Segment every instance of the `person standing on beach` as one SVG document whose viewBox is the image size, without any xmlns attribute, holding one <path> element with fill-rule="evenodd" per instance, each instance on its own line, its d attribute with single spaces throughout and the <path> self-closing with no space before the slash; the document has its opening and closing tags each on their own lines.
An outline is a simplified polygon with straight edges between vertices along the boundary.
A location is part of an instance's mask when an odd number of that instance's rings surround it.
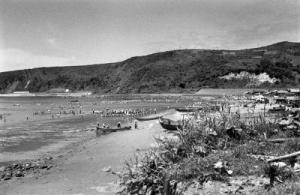
<svg viewBox="0 0 300 195">
<path fill-rule="evenodd" d="M 137 121 L 134 122 L 135 129 L 139 128 L 138 127 Z"/>
</svg>

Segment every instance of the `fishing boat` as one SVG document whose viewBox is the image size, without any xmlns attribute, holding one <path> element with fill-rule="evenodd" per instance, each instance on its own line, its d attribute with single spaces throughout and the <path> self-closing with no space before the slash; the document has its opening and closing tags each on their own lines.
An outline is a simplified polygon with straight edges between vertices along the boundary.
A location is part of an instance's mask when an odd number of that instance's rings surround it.
<svg viewBox="0 0 300 195">
<path fill-rule="evenodd" d="M 106 134 L 107 133 L 120 131 L 129 130 L 131 129 L 131 126 L 124 126 L 126 127 L 116 128 L 105 128 L 97 127 L 96 130 L 96 134 L 97 136 L 102 134 Z"/>
<path fill-rule="evenodd" d="M 194 112 L 198 111 L 202 109 L 201 107 L 178 107 L 180 108 L 175 108 L 176 111 L 181 112 Z"/>
<path fill-rule="evenodd" d="M 146 121 L 159 119 L 161 116 L 153 116 L 151 117 L 136 117 L 135 119 L 139 121 Z"/>
<path fill-rule="evenodd" d="M 173 121 L 173 120 L 161 117 L 159 118 L 159 122 L 164 129 L 172 131 L 180 129 L 182 129 L 182 125 L 177 121 Z"/>
<path fill-rule="evenodd" d="M 285 106 L 279 105 L 280 106 L 275 106 L 269 109 L 269 112 L 281 112 L 285 111 L 286 107 L 285 109 Z"/>
<path fill-rule="evenodd" d="M 71 99 L 69 102 L 75 103 L 80 101 L 77 99 Z"/>
</svg>

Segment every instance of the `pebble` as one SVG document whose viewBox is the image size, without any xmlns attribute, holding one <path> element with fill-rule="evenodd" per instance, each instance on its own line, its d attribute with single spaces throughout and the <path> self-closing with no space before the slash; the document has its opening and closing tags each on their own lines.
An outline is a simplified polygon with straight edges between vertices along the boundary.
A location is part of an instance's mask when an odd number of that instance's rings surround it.
<svg viewBox="0 0 300 195">
<path fill-rule="evenodd" d="M 223 162 L 219 161 L 218 162 L 214 164 L 214 168 L 217 169 L 223 168 Z"/>
<path fill-rule="evenodd" d="M 45 169 L 49 167 L 45 164 L 44 164 L 40 166 L 41 169 Z"/>
<path fill-rule="evenodd" d="M 16 177 L 24 177 L 24 173 L 20 171 L 17 171 L 15 174 Z"/>
<path fill-rule="evenodd" d="M 51 169 L 53 166 L 52 165 L 48 165 L 47 168 L 47 170 Z"/>
<path fill-rule="evenodd" d="M 54 157 L 49 156 L 45 159 L 50 160 L 54 159 L 52 158 Z"/>
<path fill-rule="evenodd" d="M 31 168 L 31 164 L 30 163 L 26 163 L 25 166 L 26 171 L 27 170 Z"/>
<path fill-rule="evenodd" d="M 101 170 L 104 172 L 110 172 L 112 170 L 110 166 L 109 167 L 105 167 Z"/>
<path fill-rule="evenodd" d="M 8 180 L 12 178 L 12 173 L 10 172 L 6 172 L 4 176 L 4 180 Z"/>
</svg>

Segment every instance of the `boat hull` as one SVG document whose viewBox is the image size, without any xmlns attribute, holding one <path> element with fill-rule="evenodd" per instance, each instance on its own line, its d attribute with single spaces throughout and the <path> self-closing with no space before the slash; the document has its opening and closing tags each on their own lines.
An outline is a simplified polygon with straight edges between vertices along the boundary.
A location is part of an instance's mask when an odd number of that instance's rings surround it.
<svg viewBox="0 0 300 195">
<path fill-rule="evenodd" d="M 96 134 L 97 136 L 108 133 L 113 132 L 121 131 L 130 130 L 131 128 L 131 126 L 125 126 L 127 127 L 117 128 L 101 128 L 97 127 L 96 130 Z"/>
<path fill-rule="evenodd" d="M 180 129 L 182 129 L 182 125 L 175 121 L 169 120 L 171 119 L 160 118 L 159 121 L 160 125 L 165 129 L 170 131 L 174 131 Z"/>
<path fill-rule="evenodd" d="M 201 110 L 201 108 L 175 108 L 176 111 L 181 112 L 195 112 Z"/>
<path fill-rule="evenodd" d="M 156 116 L 152 117 L 136 117 L 136 120 L 140 121 L 144 121 L 155 120 L 159 119 L 161 116 Z"/>
</svg>

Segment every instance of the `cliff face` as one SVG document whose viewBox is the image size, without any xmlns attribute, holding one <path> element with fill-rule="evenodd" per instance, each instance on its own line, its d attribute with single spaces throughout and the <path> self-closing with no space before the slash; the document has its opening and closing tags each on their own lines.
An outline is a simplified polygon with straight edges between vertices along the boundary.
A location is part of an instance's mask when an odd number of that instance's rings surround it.
<svg viewBox="0 0 300 195">
<path fill-rule="evenodd" d="M 300 43 L 282 42 L 259 48 L 240 50 L 179 50 L 157 53 L 145 56 L 135 57 L 129 59 L 121 62 L 108 64 L 99 64 L 82 66 L 39 68 L 15 71 L 5 72 L 0 73 L 0 93 L 6 93 L 18 90 L 28 90 L 31 92 L 42 92 L 57 88 L 67 88 L 73 91 L 84 90 L 90 90 L 102 93 L 146 93 L 169 92 L 189 92 L 196 91 L 202 87 L 224 88 L 243 87 L 248 86 L 247 79 L 224 79 L 224 76 L 234 73 L 237 74 L 244 71 L 254 74 L 266 73 L 272 78 L 280 80 L 272 86 L 299 86 L 300 82 Z M 262 86 L 271 84 L 265 83 Z"/>
</svg>

